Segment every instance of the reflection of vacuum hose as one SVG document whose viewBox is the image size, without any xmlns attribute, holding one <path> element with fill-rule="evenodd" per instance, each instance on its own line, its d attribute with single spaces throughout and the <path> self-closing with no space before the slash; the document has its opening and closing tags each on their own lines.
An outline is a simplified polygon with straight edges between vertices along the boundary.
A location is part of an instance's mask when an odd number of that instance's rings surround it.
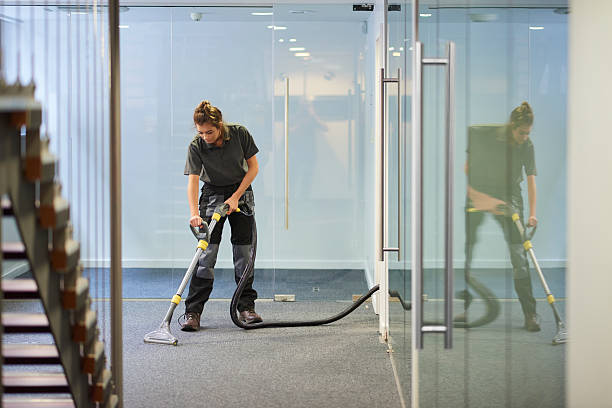
<svg viewBox="0 0 612 408">
<path fill-rule="evenodd" d="M 401 296 L 398 291 L 393 290 L 389 290 L 389 293 L 390 297 L 394 297 L 397 298 L 400 303 L 401 304 L 403 309 L 407 311 L 411 310 L 411 302 L 408 302 L 406 303 Z"/>
<path fill-rule="evenodd" d="M 496 296 L 483 284 L 472 276 L 466 276 L 466 282 L 467 286 L 472 288 L 485 302 L 486 312 L 483 316 L 474 321 L 469 322 L 465 319 L 467 315 L 463 315 L 464 319 L 455 319 L 453 326 L 459 328 L 473 328 L 485 325 L 495 320 L 500 312 L 500 305 Z M 457 295 L 457 297 L 464 300 L 465 304 L 465 309 L 467 309 L 473 298 L 471 294 L 466 289 Z"/>
</svg>

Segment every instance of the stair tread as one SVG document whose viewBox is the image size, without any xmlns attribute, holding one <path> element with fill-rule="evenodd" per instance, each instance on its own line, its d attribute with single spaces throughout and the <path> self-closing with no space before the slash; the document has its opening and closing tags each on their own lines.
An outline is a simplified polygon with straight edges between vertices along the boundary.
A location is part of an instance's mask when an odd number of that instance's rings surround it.
<svg viewBox="0 0 612 408">
<path fill-rule="evenodd" d="M 4 326 L 5 332 L 9 333 L 24 332 L 45 332 L 49 330 L 49 322 L 45 314 L 37 313 L 2 313 L 2 325 Z"/>
<path fill-rule="evenodd" d="M 3 254 L 3 259 L 28 259 L 25 251 L 25 245 L 21 242 L 2 242 L 1 246 Z"/>
<path fill-rule="evenodd" d="M 13 387 L 25 388 L 33 390 L 40 387 L 55 388 L 55 387 L 60 388 L 68 386 L 67 379 L 63 373 L 45 373 L 3 372 L 2 377 L 3 386 L 6 388 Z"/>
<path fill-rule="evenodd" d="M 39 359 L 59 360 L 59 355 L 56 346 L 53 344 L 2 344 L 2 355 L 5 359 L 5 363 L 9 359 Z"/>
<path fill-rule="evenodd" d="M 2 210 L 2 215 L 13 215 L 13 211 L 11 201 L 7 199 L 3 198 L 2 198 L 0 202 Z"/>
<path fill-rule="evenodd" d="M 2 400 L 2 406 L 5 408 L 41 408 L 45 407 L 52 408 L 74 408 L 75 406 L 72 399 L 60 398 L 27 398 L 21 397 L 17 398 L 4 396 Z"/>
<path fill-rule="evenodd" d="M 38 298 L 38 287 L 36 281 L 33 279 L 3 279 L 1 283 L 1 287 L 4 294 L 4 299 L 27 299 Z"/>
<path fill-rule="evenodd" d="M 2 376 L 2 381 L 4 392 L 7 393 L 31 394 L 36 393 L 70 393 L 70 388 L 64 373 L 22 373 L 4 372 Z"/>
</svg>

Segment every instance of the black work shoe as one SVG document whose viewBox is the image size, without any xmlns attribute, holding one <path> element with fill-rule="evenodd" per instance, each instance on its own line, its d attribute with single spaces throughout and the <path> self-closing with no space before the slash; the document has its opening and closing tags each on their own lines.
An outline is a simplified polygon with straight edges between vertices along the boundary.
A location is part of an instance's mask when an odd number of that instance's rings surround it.
<svg viewBox="0 0 612 408">
<path fill-rule="evenodd" d="M 247 324 L 259 323 L 263 321 L 261 317 L 253 310 L 247 310 L 240 312 L 239 320 Z"/>
<path fill-rule="evenodd" d="M 198 313 L 192 312 L 188 312 L 186 313 L 185 314 L 185 322 L 181 324 L 181 330 L 184 331 L 190 331 L 188 332 L 198 331 L 200 328 L 200 314 Z"/>
<path fill-rule="evenodd" d="M 525 318 L 525 323 L 524 327 L 526 331 L 533 332 L 538 332 L 542 329 L 541 328 L 539 324 L 537 313 L 532 315 Z"/>
</svg>

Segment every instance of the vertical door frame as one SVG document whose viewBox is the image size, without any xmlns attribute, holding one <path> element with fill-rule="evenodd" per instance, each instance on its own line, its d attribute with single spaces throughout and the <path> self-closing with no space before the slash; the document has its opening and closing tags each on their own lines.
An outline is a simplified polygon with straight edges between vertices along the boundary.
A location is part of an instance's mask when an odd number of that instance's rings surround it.
<svg viewBox="0 0 612 408">
<path fill-rule="evenodd" d="M 384 186 L 381 182 L 381 176 L 380 172 L 382 151 L 380 150 L 381 140 L 384 136 L 381 132 L 381 121 L 386 120 L 386 116 L 381 110 L 381 102 L 378 96 L 382 93 L 380 87 L 384 86 L 380 73 L 381 68 L 387 68 L 387 61 L 388 21 L 387 14 L 388 0 L 377 0 L 374 7 L 376 26 L 379 31 L 376 35 L 375 66 L 375 85 L 376 89 L 375 106 L 375 160 L 374 211 L 375 226 L 374 231 L 379 231 L 382 221 L 385 237 L 388 233 L 388 223 L 387 216 L 382 220 L 383 209 L 380 199 L 384 191 L 388 191 L 388 181 L 385 177 Z M 379 286 L 379 290 L 374 299 L 375 310 L 379 316 L 379 334 L 382 341 L 387 341 L 389 333 L 388 261 L 384 256 L 384 261 L 380 261 L 380 252 L 383 246 L 380 235 L 376 233 L 375 242 L 375 281 Z M 384 208 L 384 213 L 388 214 L 388 208 Z M 387 197 L 385 197 L 385 206 L 388 202 Z"/>
</svg>

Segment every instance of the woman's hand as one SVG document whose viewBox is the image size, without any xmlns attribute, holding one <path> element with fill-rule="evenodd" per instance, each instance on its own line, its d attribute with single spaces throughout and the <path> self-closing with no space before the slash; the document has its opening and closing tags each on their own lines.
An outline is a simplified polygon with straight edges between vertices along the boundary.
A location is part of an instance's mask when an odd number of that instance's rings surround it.
<svg viewBox="0 0 612 408">
<path fill-rule="evenodd" d="M 527 223 L 528 227 L 536 227 L 538 223 L 538 221 L 536 217 L 534 216 L 530 216 Z"/>
<path fill-rule="evenodd" d="M 473 197 L 471 197 L 474 208 L 480 211 L 484 211 L 489 212 L 496 215 L 504 215 L 503 211 L 500 211 L 500 207 L 503 207 L 507 205 L 505 201 L 490 196 L 485 194 L 480 195 L 476 195 Z"/>
<path fill-rule="evenodd" d="M 490 212 L 496 215 L 504 215 L 503 208 L 508 205 L 504 201 L 491 196 L 485 193 L 476 190 L 468 185 L 468 196 L 472 203 L 474 210 Z"/>
<path fill-rule="evenodd" d="M 238 207 L 238 203 L 239 199 L 233 196 L 230 197 L 223 203 L 228 204 L 229 208 L 227 214 L 228 215 L 235 211 Z"/>
<path fill-rule="evenodd" d="M 203 220 L 202 219 L 199 215 L 195 215 L 190 218 L 189 223 L 192 227 L 198 227 L 202 224 Z"/>
</svg>

